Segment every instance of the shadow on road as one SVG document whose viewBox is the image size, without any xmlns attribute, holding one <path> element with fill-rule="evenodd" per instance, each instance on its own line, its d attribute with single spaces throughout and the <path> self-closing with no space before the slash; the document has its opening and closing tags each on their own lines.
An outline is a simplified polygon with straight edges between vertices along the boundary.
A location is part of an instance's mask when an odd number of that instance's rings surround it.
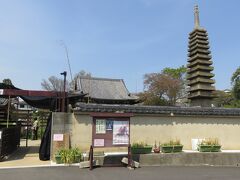
<svg viewBox="0 0 240 180">
<path fill-rule="evenodd" d="M 39 147 L 37 146 L 31 146 L 29 147 L 20 147 L 14 152 L 6 159 L 3 161 L 12 161 L 22 159 L 27 156 L 28 157 L 34 157 L 38 156 Z"/>
</svg>

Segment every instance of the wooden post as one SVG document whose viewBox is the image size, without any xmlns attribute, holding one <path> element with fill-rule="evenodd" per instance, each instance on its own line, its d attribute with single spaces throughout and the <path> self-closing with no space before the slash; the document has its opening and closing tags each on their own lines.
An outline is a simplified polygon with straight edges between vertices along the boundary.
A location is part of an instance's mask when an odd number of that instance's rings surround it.
<svg viewBox="0 0 240 180">
<path fill-rule="evenodd" d="M 90 170 L 94 169 L 93 168 L 93 146 L 91 144 L 90 149 L 90 160 L 89 158 L 90 162 Z"/>
<path fill-rule="evenodd" d="M 57 112 L 61 112 L 61 103 L 62 95 L 63 94 L 59 93 L 59 101 L 58 99 L 59 105 L 58 103 L 59 109 L 58 107 L 59 111 Z"/>
<path fill-rule="evenodd" d="M 132 161 L 131 148 L 131 144 L 129 144 L 128 147 L 128 167 L 132 167 Z"/>
<path fill-rule="evenodd" d="M 8 97 L 8 104 L 7 117 L 7 129 L 9 127 L 9 123 L 10 113 L 10 107 L 11 103 L 10 94 Z"/>
<path fill-rule="evenodd" d="M 62 97 L 61 112 L 67 112 L 65 110 L 65 106 L 66 92 L 66 79 L 67 73 L 65 70 L 63 73 L 59 73 L 64 76 L 64 82 L 63 86 L 64 84 L 63 90 Z"/>
<path fill-rule="evenodd" d="M 43 117 L 45 118 L 45 116 L 43 116 L 41 118 L 41 122 L 40 120 L 41 124 L 40 122 L 41 131 L 40 129 L 41 133 L 41 140 L 43 136 Z"/>
<path fill-rule="evenodd" d="M 28 111 L 27 120 L 27 126 L 26 139 L 26 147 L 28 147 L 28 142 L 29 130 L 28 125 L 29 127 L 29 110 L 26 111 Z"/>
</svg>

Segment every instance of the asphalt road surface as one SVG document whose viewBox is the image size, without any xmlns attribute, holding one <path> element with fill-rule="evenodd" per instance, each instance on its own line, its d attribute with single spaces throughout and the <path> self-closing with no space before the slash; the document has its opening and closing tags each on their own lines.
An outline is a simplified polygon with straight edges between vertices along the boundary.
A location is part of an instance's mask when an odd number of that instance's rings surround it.
<svg viewBox="0 0 240 180">
<path fill-rule="evenodd" d="M 134 170 L 130 170 L 126 168 L 115 167 L 105 168 L 97 168 L 90 172 L 88 169 L 80 169 L 77 167 L 52 167 L 30 168 L 8 169 L 0 169 L 0 180 L 130 180 L 128 179 L 135 180 L 240 180 L 240 167 L 210 167 L 204 166 L 202 167 L 144 167 Z"/>
</svg>

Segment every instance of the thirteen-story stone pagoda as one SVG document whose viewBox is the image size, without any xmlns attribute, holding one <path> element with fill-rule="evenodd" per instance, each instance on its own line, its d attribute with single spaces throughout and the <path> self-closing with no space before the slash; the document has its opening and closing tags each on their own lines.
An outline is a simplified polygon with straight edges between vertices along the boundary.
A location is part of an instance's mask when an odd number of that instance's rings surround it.
<svg viewBox="0 0 240 180">
<path fill-rule="evenodd" d="M 213 70 L 210 52 L 209 49 L 208 35 L 206 30 L 204 28 L 200 27 L 198 6 L 195 6 L 194 15 L 194 20 L 195 26 L 193 31 L 189 35 L 189 43 L 188 66 L 187 64 L 188 69 L 187 74 L 188 74 L 187 78 L 189 87 L 189 93 L 188 98 L 190 101 L 190 105 L 193 106 L 210 107 L 212 103 L 212 99 L 214 98 L 213 93 L 215 91 L 215 87 L 212 85 L 216 82 L 211 78 L 215 76 L 212 72 Z"/>
</svg>

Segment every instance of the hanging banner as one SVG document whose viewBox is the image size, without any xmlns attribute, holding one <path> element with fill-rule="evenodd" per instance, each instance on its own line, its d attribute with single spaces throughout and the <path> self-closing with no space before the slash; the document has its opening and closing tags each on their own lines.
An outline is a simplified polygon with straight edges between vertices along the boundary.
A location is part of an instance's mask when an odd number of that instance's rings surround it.
<svg viewBox="0 0 240 180">
<path fill-rule="evenodd" d="M 106 120 L 104 119 L 96 119 L 96 134 L 105 134 L 106 132 Z"/>
<path fill-rule="evenodd" d="M 115 145 L 128 144 L 129 142 L 129 122 L 127 121 L 114 121 L 113 124 L 113 145 Z"/>
</svg>

